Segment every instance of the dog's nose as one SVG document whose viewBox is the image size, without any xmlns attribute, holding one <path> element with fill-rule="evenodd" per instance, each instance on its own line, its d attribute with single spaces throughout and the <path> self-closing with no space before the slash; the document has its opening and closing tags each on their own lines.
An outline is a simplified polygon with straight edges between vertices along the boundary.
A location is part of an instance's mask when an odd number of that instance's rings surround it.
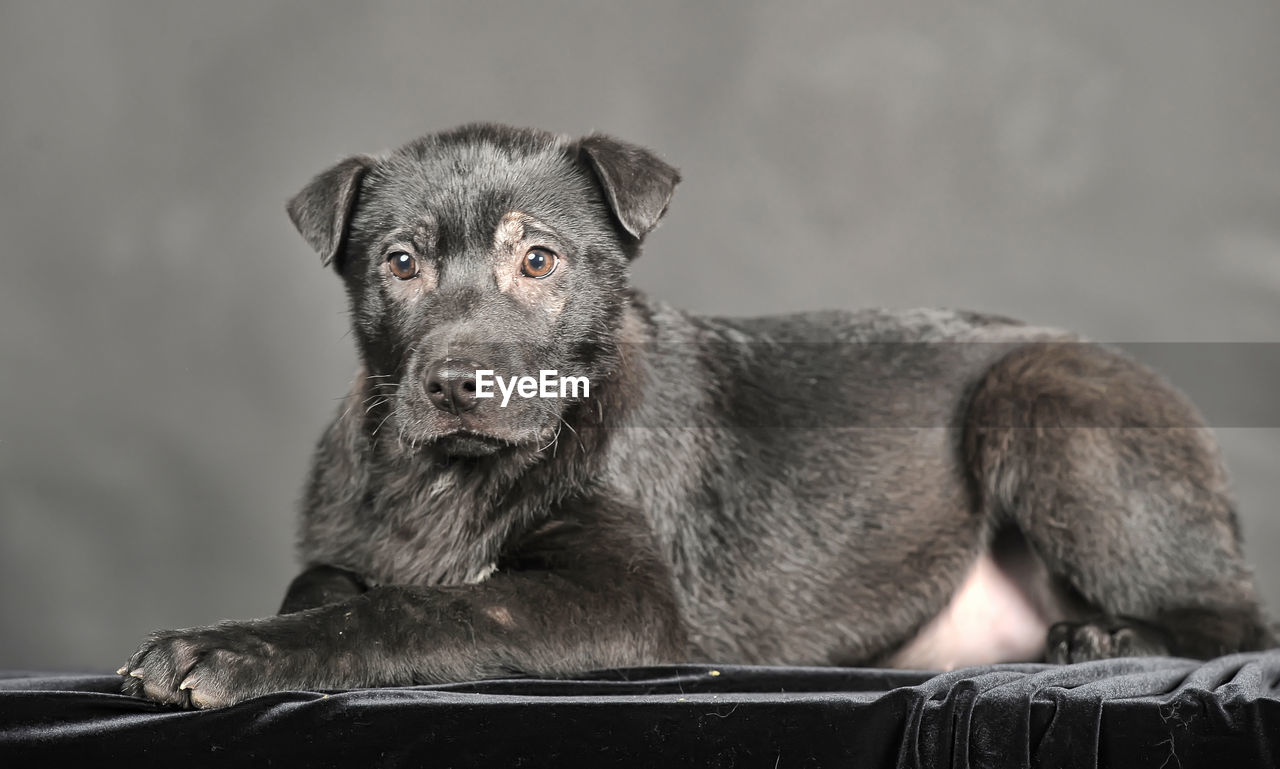
<svg viewBox="0 0 1280 769">
<path fill-rule="evenodd" d="M 485 367 L 472 361 L 448 358 L 434 362 L 428 367 L 424 377 L 426 391 L 429 399 L 438 409 L 455 414 L 460 414 L 474 409 L 477 405 L 476 394 L 476 371 Z"/>
</svg>

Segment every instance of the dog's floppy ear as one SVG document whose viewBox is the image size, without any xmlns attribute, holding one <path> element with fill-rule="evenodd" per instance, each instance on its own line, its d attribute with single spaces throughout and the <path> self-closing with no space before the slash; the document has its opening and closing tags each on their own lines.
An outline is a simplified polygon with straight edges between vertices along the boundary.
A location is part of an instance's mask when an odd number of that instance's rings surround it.
<svg viewBox="0 0 1280 769">
<path fill-rule="evenodd" d="M 288 202 L 287 209 L 290 217 L 298 231 L 309 245 L 320 254 L 323 265 L 327 266 L 334 262 L 342 247 L 350 217 L 354 209 L 362 178 L 373 162 L 373 158 L 361 155 L 346 159 L 315 177 Z"/>
<path fill-rule="evenodd" d="M 584 138 L 579 143 L 580 149 L 596 173 L 614 213 L 627 232 L 639 240 L 655 226 L 666 210 L 680 176 L 677 170 L 644 148 L 603 135 L 595 134 Z"/>
</svg>

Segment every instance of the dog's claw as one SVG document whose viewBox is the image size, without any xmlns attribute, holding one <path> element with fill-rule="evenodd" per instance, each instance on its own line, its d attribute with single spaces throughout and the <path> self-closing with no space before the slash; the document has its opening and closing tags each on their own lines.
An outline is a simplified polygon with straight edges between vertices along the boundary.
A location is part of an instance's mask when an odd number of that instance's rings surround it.
<svg viewBox="0 0 1280 769">
<path fill-rule="evenodd" d="M 196 685 L 196 683 L 192 677 L 189 677 L 182 681 L 178 688 L 179 691 L 188 690 L 192 690 Z"/>
<path fill-rule="evenodd" d="M 129 671 L 127 666 L 122 666 L 116 670 L 116 675 L 126 675 Z"/>
<path fill-rule="evenodd" d="M 128 672 L 128 675 L 134 678 L 140 679 L 144 679 L 144 671 L 140 668 Z"/>
</svg>

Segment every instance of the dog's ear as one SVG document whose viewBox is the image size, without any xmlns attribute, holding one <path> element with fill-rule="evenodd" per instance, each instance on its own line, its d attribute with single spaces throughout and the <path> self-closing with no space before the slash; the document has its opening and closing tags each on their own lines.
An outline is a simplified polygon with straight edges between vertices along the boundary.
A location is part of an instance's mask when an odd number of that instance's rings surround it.
<svg viewBox="0 0 1280 769">
<path fill-rule="evenodd" d="M 644 148 L 603 135 L 596 134 L 580 139 L 579 148 L 594 170 L 599 180 L 614 213 L 627 232 L 639 240 L 655 226 L 666 210 L 680 177 L 677 170 Z"/>
<path fill-rule="evenodd" d="M 323 265 L 327 266 L 334 262 L 342 248 L 350 217 L 355 207 L 362 179 L 374 160 L 362 155 L 346 159 L 315 177 L 288 202 L 287 209 L 290 217 L 298 231 L 309 245 L 320 254 Z M 340 271 L 342 265 L 334 265 Z"/>
</svg>

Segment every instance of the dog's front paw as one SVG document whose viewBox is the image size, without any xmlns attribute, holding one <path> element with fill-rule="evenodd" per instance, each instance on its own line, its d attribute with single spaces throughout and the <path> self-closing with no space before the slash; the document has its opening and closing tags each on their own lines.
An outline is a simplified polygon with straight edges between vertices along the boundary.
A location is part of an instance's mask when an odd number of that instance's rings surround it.
<svg viewBox="0 0 1280 769">
<path fill-rule="evenodd" d="M 1099 617 L 1087 622 L 1058 622 L 1049 628 L 1046 649 L 1046 661 L 1055 664 L 1066 664 L 1119 657 L 1138 656 L 1152 656 L 1168 654 L 1168 647 L 1166 641 L 1158 630 L 1143 623 L 1128 619 L 1112 617 Z"/>
<path fill-rule="evenodd" d="M 280 652 L 252 623 L 228 623 L 213 626 L 153 633 L 118 672 L 126 677 L 121 690 L 127 694 L 182 707 L 208 708 L 228 705 L 271 691 L 272 661 Z"/>
</svg>

